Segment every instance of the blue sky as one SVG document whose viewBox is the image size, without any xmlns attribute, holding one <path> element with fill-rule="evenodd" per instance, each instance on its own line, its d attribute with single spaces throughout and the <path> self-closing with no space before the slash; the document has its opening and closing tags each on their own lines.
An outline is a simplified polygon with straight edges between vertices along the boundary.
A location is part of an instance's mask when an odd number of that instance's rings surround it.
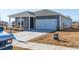
<svg viewBox="0 0 79 59">
<path fill-rule="evenodd" d="M 7 21 L 8 23 L 8 15 L 14 14 L 19 12 L 28 11 L 26 10 L 31 11 L 36 11 L 40 9 L 0 9 L 0 16 L 1 20 Z M 79 9 L 52 9 L 50 10 L 55 11 L 67 16 L 69 16 L 74 20 L 72 21 L 77 21 L 78 20 L 79 22 Z"/>
</svg>

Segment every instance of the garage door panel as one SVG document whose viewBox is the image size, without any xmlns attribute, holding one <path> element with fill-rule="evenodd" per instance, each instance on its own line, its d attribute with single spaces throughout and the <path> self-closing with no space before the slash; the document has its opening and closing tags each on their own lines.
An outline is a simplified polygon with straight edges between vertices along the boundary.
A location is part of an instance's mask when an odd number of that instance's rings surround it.
<svg viewBox="0 0 79 59">
<path fill-rule="evenodd" d="M 37 20 L 36 21 L 36 29 L 45 29 L 56 30 L 57 28 L 57 19 L 39 19 Z"/>
</svg>

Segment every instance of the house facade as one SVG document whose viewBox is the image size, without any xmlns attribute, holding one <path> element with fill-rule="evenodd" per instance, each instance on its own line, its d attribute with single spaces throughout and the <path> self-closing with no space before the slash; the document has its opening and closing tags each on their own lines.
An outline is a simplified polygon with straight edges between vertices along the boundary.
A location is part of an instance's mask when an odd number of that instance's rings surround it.
<svg viewBox="0 0 79 59">
<path fill-rule="evenodd" d="M 51 31 L 62 30 L 68 28 L 70 28 L 72 25 L 72 19 L 69 17 L 67 17 L 59 13 L 49 10 L 45 9 L 46 10 L 42 10 L 34 12 L 27 11 L 15 14 L 11 15 L 9 15 L 9 20 L 11 20 L 11 18 L 15 18 L 16 26 L 17 27 L 21 28 L 19 29 L 29 30 L 33 29 L 38 30 L 53 30 Z"/>
</svg>

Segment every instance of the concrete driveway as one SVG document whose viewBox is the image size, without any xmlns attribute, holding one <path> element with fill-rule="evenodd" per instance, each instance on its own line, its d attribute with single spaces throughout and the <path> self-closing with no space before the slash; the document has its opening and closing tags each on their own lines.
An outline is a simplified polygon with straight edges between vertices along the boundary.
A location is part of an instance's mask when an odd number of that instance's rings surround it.
<svg viewBox="0 0 79 59">
<path fill-rule="evenodd" d="M 21 41 L 26 42 L 29 40 L 34 39 L 34 38 L 42 36 L 48 34 L 44 32 L 39 32 L 27 31 L 23 31 L 21 32 L 16 33 L 13 35 L 17 38 L 16 39 Z"/>
<path fill-rule="evenodd" d="M 39 43 L 28 42 L 29 39 L 30 40 L 34 38 L 42 36 L 47 34 L 49 33 L 42 32 L 38 32 L 26 31 L 22 31 L 24 32 L 19 32 L 14 34 L 14 36 L 15 36 L 17 40 L 14 40 L 13 39 L 13 44 L 12 42 L 13 46 L 14 46 L 27 49 L 28 47 L 28 49 L 39 50 L 75 50 L 75 48 L 69 48 L 55 45 L 52 45 Z M 18 40 L 23 41 L 23 42 L 22 42 L 16 41 Z M 22 43 L 25 42 L 26 42 L 28 43 Z"/>
</svg>

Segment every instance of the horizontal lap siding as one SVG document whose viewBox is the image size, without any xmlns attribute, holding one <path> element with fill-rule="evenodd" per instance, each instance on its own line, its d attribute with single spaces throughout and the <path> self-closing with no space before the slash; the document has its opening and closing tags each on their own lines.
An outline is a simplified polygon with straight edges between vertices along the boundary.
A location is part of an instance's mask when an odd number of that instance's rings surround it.
<svg viewBox="0 0 79 59">
<path fill-rule="evenodd" d="M 70 28 L 72 25 L 72 20 L 68 19 L 67 18 L 64 22 L 64 27 L 66 28 Z"/>
<path fill-rule="evenodd" d="M 60 17 L 60 30 L 67 29 L 65 28 L 70 28 L 72 25 L 72 20 L 68 18 L 61 16 Z"/>
</svg>

